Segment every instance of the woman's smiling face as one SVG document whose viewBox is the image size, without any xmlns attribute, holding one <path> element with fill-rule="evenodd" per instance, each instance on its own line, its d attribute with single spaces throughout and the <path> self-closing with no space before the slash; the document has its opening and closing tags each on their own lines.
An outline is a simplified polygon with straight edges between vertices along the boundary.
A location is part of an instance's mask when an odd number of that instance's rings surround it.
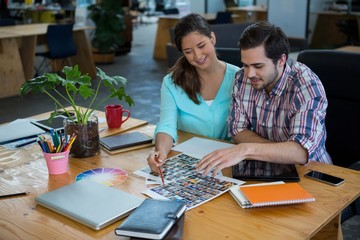
<svg viewBox="0 0 360 240">
<path fill-rule="evenodd" d="M 215 56 L 215 50 L 214 46 L 215 42 L 215 36 L 212 32 L 212 39 L 195 31 L 188 34 L 182 38 L 182 51 L 184 55 L 190 64 L 197 68 L 204 69 L 210 65 L 210 63 Z"/>
</svg>

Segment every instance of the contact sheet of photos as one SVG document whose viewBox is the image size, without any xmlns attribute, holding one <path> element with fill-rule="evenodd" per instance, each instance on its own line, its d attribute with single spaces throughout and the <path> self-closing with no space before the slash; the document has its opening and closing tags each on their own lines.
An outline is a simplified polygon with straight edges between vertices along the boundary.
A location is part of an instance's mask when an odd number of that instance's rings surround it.
<svg viewBox="0 0 360 240">
<path fill-rule="evenodd" d="M 234 179 L 225 177 L 220 175 L 215 177 L 208 176 L 203 176 L 195 170 L 198 159 L 184 154 L 180 154 L 168 159 L 167 159 L 162 167 L 165 182 L 165 186 L 161 185 L 147 189 L 143 193 L 153 198 L 158 199 L 183 200 L 186 204 L 188 210 L 206 202 L 216 197 L 229 190 L 229 188 L 235 184 L 241 184 L 244 182 Z M 151 171 L 149 167 L 147 167 L 134 172 L 137 174 L 150 179 L 159 180 L 158 174 Z"/>
</svg>

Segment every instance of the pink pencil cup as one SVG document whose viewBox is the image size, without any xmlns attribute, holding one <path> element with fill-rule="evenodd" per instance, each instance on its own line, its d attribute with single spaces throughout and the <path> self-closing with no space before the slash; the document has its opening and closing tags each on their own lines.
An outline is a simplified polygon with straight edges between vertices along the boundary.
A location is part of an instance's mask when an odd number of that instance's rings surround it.
<svg viewBox="0 0 360 240">
<path fill-rule="evenodd" d="M 68 170 L 68 165 L 69 153 L 69 149 L 68 151 L 57 153 L 45 153 L 44 151 L 44 155 L 46 162 L 48 168 L 49 174 L 53 174 L 53 175 L 66 173 Z"/>
</svg>

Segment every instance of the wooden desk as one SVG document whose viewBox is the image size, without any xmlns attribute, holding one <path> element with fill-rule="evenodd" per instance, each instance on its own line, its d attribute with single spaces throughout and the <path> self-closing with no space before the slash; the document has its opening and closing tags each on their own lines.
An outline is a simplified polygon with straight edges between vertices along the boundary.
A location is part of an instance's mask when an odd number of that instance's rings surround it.
<svg viewBox="0 0 360 240">
<path fill-rule="evenodd" d="M 348 45 L 350 46 L 344 46 L 336 49 L 336 50 L 345 51 L 357 53 L 360 53 L 360 46 L 352 46 Z"/>
<path fill-rule="evenodd" d="M 242 209 L 228 193 L 198 207 L 186 212 L 183 240 L 194 239 L 312 239 L 336 239 L 340 229 L 339 216 L 340 212 L 360 195 L 360 172 L 335 166 L 318 163 L 311 163 L 307 166 L 297 166 L 301 179 L 300 184 L 316 198 L 315 202 L 293 205 L 252 209 Z M 147 188 L 144 179 L 131 172 L 147 165 L 146 157 L 152 151 L 151 147 L 115 155 L 109 155 L 103 151 L 97 156 L 86 159 L 70 159 L 69 173 L 60 175 L 48 175 L 45 163 L 38 146 L 34 144 L 26 147 L 22 150 L 18 150 L 17 156 L 37 159 L 26 164 L 0 172 L 0 194 L 21 191 L 30 191 L 30 195 L 21 197 L 0 200 L 0 239 L 123 239 L 127 239 L 115 235 L 114 230 L 123 220 L 117 222 L 99 231 L 94 230 L 43 207 L 36 205 L 34 199 L 37 195 L 73 182 L 76 176 L 83 171 L 99 167 L 119 168 L 128 172 L 129 176 L 125 182 L 113 187 L 144 198 L 140 192 Z M 342 186 L 335 187 L 301 177 L 311 169 L 317 170 L 344 178 L 345 182 Z M 147 125 L 135 130 L 147 133 L 153 132 L 155 126 Z M 181 132 L 179 136 L 179 142 L 185 141 L 194 135 Z M 9 151 L 0 148 L 0 158 L 6 158 Z"/>
<path fill-rule="evenodd" d="M 267 21 L 267 8 L 262 6 L 245 6 L 243 7 L 231 7 L 227 8 L 227 11 L 232 12 L 232 13 L 237 15 L 236 19 L 234 17 L 235 23 L 253 23 L 259 21 Z"/>
<path fill-rule="evenodd" d="M 165 15 L 159 16 L 155 41 L 154 45 L 153 58 L 157 60 L 166 60 L 167 58 L 166 49 L 166 45 L 169 41 L 170 43 L 170 38 L 169 29 L 176 26 L 176 25 L 179 20 L 184 15 L 176 14 L 171 14 L 169 15 Z M 216 14 L 202 14 L 203 17 L 207 20 L 215 20 L 216 16 Z"/>
<path fill-rule="evenodd" d="M 8 97 L 18 95 L 19 89 L 25 81 L 34 77 L 35 52 L 36 46 L 39 42 L 39 38 L 44 37 L 47 31 L 47 26 L 50 24 L 26 24 L 24 25 L 18 25 L 14 26 L 0 27 L 0 62 L 2 63 L 0 67 L 0 85 L 2 86 L 0 90 L 0 98 Z M 73 65 L 78 64 L 81 72 L 87 73 L 94 78 L 96 77 L 96 72 L 95 65 L 89 44 L 86 35 L 85 30 L 92 29 L 89 27 L 74 27 L 74 39 L 78 54 L 71 58 Z"/>
</svg>

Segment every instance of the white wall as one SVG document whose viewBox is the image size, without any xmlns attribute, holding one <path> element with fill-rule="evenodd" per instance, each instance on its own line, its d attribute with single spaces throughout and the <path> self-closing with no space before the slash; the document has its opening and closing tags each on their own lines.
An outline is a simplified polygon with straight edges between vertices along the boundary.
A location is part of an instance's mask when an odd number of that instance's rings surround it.
<svg viewBox="0 0 360 240">
<path fill-rule="evenodd" d="M 307 30 L 307 0 L 268 0 L 268 21 L 282 28 L 286 35 L 290 37 L 296 37 L 305 38 Z"/>
<path fill-rule="evenodd" d="M 256 5 L 261 6 L 267 7 L 267 4 L 268 0 L 256 0 Z"/>
<path fill-rule="evenodd" d="M 254 3 L 254 1 L 252 0 L 237 0 L 238 2 L 238 6 L 244 6 L 253 5 Z M 264 0 L 266 1 L 268 0 Z"/>
<path fill-rule="evenodd" d="M 193 0 L 191 1 L 190 2 L 191 7 L 190 5 L 191 12 L 200 13 L 204 13 L 205 11 L 205 0 Z"/>
<path fill-rule="evenodd" d="M 207 13 L 217 13 L 219 11 L 223 11 L 225 10 L 225 6 L 224 1 L 220 0 L 207 0 Z"/>
</svg>

